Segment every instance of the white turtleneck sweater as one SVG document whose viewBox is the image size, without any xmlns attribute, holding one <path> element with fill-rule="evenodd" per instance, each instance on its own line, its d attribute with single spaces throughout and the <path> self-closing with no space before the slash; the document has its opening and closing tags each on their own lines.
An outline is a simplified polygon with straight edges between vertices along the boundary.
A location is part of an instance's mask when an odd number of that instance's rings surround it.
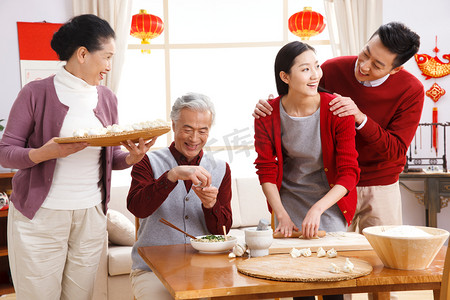
<svg viewBox="0 0 450 300">
<path fill-rule="evenodd" d="M 88 147 L 83 150 L 63 158 L 57 159 L 53 180 L 49 193 L 42 206 L 46 208 L 58 210 L 70 210 L 90 208 L 102 202 L 101 167 L 101 147 Z M 103 126 L 94 114 L 94 109 L 97 105 L 98 99 L 97 88 L 87 83 L 83 80 L 71 74 L 63 68 L 56 73 L 54 79 L 55 89 L 60 102 L 69 107 L 68 112 L 64 120 L 60 133 L 60 137 L 72 137 L 74 129 L 87 128 L 97 128 Z"/>
</svg>

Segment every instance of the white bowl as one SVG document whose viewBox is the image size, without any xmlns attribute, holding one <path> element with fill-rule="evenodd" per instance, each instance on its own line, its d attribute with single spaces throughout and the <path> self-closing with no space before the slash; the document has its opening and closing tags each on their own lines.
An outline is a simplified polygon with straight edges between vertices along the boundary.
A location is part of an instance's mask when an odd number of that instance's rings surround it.
<svg viewBox="0 0 450 300">
<path fill-rule="evenodd" d="M 233 248 L 237 241 L 237 238 L 232 236 L 227 236 L 227 241 L 215 242 L 200 242 L 195 240 L 191 238 L 190 242 L 193 248 L 201 252 L 208 253 L 220 253 L 225 252 Z M 201 236 L 197 236 L 198 239 L 207 236 L 205 235 Z M 223 235 L 216 235 L 218 236 L 222 236 L 223 238 Z"/>
<path fill-rule="evenodd" d="M 374 226 L 363 229 L 363 233 L 384 265 L 390 268 L 408 270 L 419 270 L 427 268 L 431 263 L 449 236 L 449 232 L 445 230 L 436 228 L 419 226 L 408 226 L 416 229 L 421 229 L 432 236 L 403 236 L 395 235 L 387 236 L 385 232 L 389 230 L 395 228 L 404 230 L 407 226 Z"/>
</svg>

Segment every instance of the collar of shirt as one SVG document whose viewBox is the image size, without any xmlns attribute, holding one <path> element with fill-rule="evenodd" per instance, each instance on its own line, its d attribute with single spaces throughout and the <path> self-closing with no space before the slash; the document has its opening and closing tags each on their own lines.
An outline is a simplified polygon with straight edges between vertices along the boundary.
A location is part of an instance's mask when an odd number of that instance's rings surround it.
<svg viewBox="0 0 450 300">
<path fill-rule="evenodd" d="M 79 93 L 82 92 L 91 92 L 97 93 L 97 87 L 92 85 L 90 85 L 82 79 L 76 76 L 75 76 L 65 69 L 65 67 L 61 67 L 56 73 L 55 76 L 55 81 L 59 83 L 65 90 L 70 91 L 74 91 Z"/>
<path fill-rule="evenodd" d="M 170 151 L 173 156 L 178 164 L 179 165 L 199 165 L 202 157 L 203 155 L 203 150 L 201 150 L 197 156 L 189 162 L 188 161 L 186 157 L 175 148 L 175 144 L 173 141 L 169 148 Z"/>
<path fill-rule="evenodd" d="M 358 81 L 362 84 L 367 87 L 375 87 L 379 86 L 385 82 L 388 78 L 390 74 L 388 74 L 383 77 L 372 81 Z M 358 60 L 356 60 L 355 67 L 355 71 L 357 67 L 357 64 Z"/>
</svg>

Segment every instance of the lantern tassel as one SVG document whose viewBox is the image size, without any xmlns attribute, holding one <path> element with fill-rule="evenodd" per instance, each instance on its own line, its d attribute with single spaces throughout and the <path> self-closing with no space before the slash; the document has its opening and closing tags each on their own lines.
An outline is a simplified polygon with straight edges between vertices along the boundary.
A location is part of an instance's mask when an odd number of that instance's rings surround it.
<svg viewBox="0 0 450 300">
<path fill-rule="evenodd" d="M 438 135 L 437 129 L 437 125 L 432 125 L 432 141 L 433 139 L 432 145 L 435 150 L 436 156 L 438 152 L 438 143 L 437 139 Z M 438 112 L 437 107 L 433 107 L 432 116 L 432 122 L 434 123 L 438 123 Z"/>
<path fill-rule="evenodd" d="M 141 44 L 144 45 L 149 45 L 150 43 L 150 42 L 147 38 L 143 38 L 141 41 Z M 141 53 L 143 53 L 150 54 L 151 52 L 151 50 L 149 49 L 141 49 Z"/>
</svg>

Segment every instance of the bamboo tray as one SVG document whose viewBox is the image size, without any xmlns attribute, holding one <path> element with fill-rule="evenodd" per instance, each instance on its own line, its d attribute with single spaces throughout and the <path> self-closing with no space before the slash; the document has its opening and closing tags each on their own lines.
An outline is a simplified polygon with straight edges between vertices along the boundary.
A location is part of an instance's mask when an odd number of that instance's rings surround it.
<svg viewBox="0 0 450 300">
<path fill-rule="evenodd" d="M 251 258 L 242 261 L 238 263 L 237 268 L 240 273 L 250 276 L 260 278 L 279 281 L 304 282 L 322 282 L 339 281 L 352 279 L 370 274 L 373 268 L 369 263 L 363 260 L 351 257 L 350 260 L 354 265 L 354 270 L 350 273 L 346 273 L 342 271 L 345 264 L 346 258 L 339 256 L 334 258 L 320 257 L 315 256 L 294 258 L 286 254 L 279 254 L 277 255 L 270 255 L 262 257 Z M 333 273 L 329 271 L 332 262 L 342 270 L 338 273 Z"/>
<path fill-rule="evenodd" d="M 120 143 L 130 140 L 134 143 L 138 142 L 140 137 L 147 140 L 160 136 L 170 131 L 171 127 L 169 126 L 163 126 L 165 127 L 150 128 L 152 129 L 137 130 L 129 132 L 114 133 L 106 135 L 96 135 L 85 137 L 70 137 L 56 138 L 54 139 L 56 143 L 64 144 L 69 143 L 85 142 L 90 144 L 90 146 L 100 146 L 104 147 L 109 146 L 120 146 Z"/>
</svg>

